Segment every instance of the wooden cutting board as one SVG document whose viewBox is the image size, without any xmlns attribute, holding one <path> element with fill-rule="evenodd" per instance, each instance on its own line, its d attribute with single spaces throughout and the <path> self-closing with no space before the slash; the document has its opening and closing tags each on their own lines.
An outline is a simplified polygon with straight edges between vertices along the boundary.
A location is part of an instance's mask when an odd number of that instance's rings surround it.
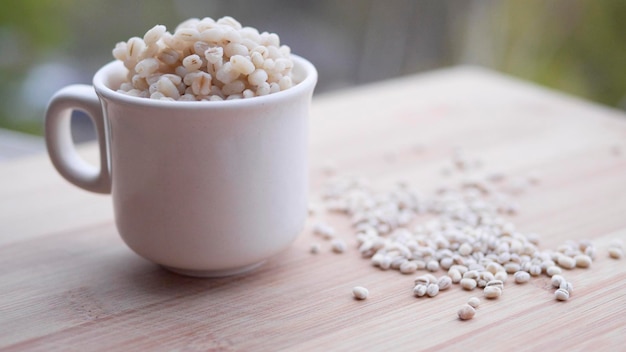
<svg viewBox="0 0 626 352">
<path fill-rule="evenodd" d="M 537 350 L 623 350 L 626 343 L 626 260 L 609 259 L 606 248 L 613 238 L 626 239 L 626 115 L 477 68 L 459 67 L 316 96 L 311 111 L 311 200 L 318 200 L 323 185 L 333 176 L 352 175 L 368 179 L 373 187 L 383 190 L 402 180 L 427 193 L 460 180 L 461 172 L 448 173 L 452 152 L 460 150 L 481 164 L 481 172 L 496 171 L 519 177 L 533 175 L 541 181 L 516 198 L 520 212 L 512 218 L 518 229 L 541 235 L 540 248 L 552 249 L 568 240 L 591 240 L 597 248 L 597 257 L 590 269 L 576 269 L 565 273 L 576 289 L 568 302 L 556 302 L 547 277 L 535 278 L 522 286 L 507 282 L 503 296 L 496 300 L 483 300 L 474 319 L 460 322 L 455 312 L 470 297 L 481 293 L 464 291 L 457 285 L 433 298 L 415 298 L 412 293 L 414 275 L 378 270 L 359 255 L 349 218 L 324 212 L 313 215 L 292 247 L 250 274 L 218 279 L 193 279 L 172 274 L 136 256 L 123 244 L 115 228 L 110 197 L 87 193 L 66 183 L 55 172 L 45 155 L 0 164 L 0 349 L 8 351 L 136 350 L 165 351 L 296 351 Z M 331 252 L 329 243 L 310 233 L 312 224 L 319 220 L 333 225 L 349 247 L 343 255 Z M 371 294 L 365 302 L 352 299 L 351 288 L 357 284 L 368 288 Z M 308 250 L 313 242 L 321 243 L 321 252 L 313 256 Z M 81 149 L 88 159 L 95 156 L 94 144 Z"/>
</svg>

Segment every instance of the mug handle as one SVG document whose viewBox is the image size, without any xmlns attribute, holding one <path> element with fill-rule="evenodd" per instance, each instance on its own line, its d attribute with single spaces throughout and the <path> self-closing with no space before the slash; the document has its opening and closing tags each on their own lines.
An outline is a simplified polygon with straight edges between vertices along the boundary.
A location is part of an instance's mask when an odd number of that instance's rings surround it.
<svg viewBox="0 0 626 352">
<path fill-rule="evenodd" d="M 67 181 L 79 187 L 92 192 L 107 194 L 111 193 L 111 178 L 110 173 L 106 125 L 101 104 L 93 87 L 88 85 L 70 85 L 58 91 L 51 99 L 48 105 L 45 118 L 45 136 L 48 153 L 54 167 Z M 99 145 L 100 167 L 98 168 L 86 162 L 77 152 L 71 134 L 71 115 L 74 110 L 84 111 L 90 118 L 94 124 Z"/>
</svg>

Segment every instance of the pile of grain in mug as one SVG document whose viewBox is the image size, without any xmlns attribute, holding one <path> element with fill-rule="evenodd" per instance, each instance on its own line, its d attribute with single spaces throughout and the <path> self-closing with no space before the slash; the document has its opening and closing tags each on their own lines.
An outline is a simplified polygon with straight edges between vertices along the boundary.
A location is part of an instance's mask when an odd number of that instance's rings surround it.
<svg viewBox="0 0 626 352">
<path fill-rule="evenodd" d="M 280 37 L 276 33 L 261 32 L 251 27 L 243 27 L 237 20 L 227 16 L 216 20 L 208 17 L 201 19 L 189 19 L 179 24 L 173 33 L 168 32 L 164 25 L 157 25 L 146 32 L 143 38 L 133 37 L 125 42 L 118 42 L 113 51 L 113 56 L 123 62 L 128 71 L 127 80 L 119 87 L 118 92 L 133 96 L 164 100 L 191 101 L 210 101 L 248 98 L 270 94 L 290 88 L 293 84 L 292 77 L 293 62 L 290 55 L 290 47 L 280 44 Z"/>
<path fill-rule="evenodd" d="M 501 173 L 492 173 L 484 176 L 465 178 L 457 187 L 442 187 L 432 196 L 425 196 L 402 181 L 393 190 L 375 191 L 365 179 L 345 177 L 331 180 L 320 195 L 326 211 L 343 214 L 350 218 L 358 244 L 358 251 L 362 257 L 368 258 L 372 266 L 382 270 L 396 270 L 406 275 L 424 272 L 415 278 L 412 292 L 417 297 L 433 297 L 457 284 L 467 291 L 481 290 L 483 299 L 496 299 L 502 295 L 507 280 L 524 285 L 533 277 L 544 275 L 550 277 L 555 299 L 561 301 L 568 300 L 573 291 L 573 284 L 566 279 L 565 271 L 577 268 L 589 268 L 597 254 L 597 248 L 589 241 L 569 241 L 552 250 L 539 249 L 539 235 L 520 231 L 509 218 L 519 210 L 513 198 L 540 181 L 538 177 L 531 175 L 525 178 L 511 178 Z M 315 235 L 330 241 L 332 252 L 341 253 L 345 250 L 345 243 L 326 222 L 319 221 L 311 228 Z M 480 302 L 479 297 L 472 297 L 456 312 L 461 320 L 472 319 Z M 609 244 L 608 255 L 617 260 L 623 257 L 623 244 L 618 238 Z M 471 164 L 460 152 L 454 156 L 453 164 L 462 172 Z M 353 294 L 357 299 L 366 299 L 365 288 L 355 287 Z M 313 243 L 311 253 L 320 252 L 320 243 Z M 312 205 L 310 212 L 314 215 L 319 212 L 319 206 Z M 414 224 L 420 215 L 429 218 L 424 222 Z M 438 277 L 434 274 L 442 270 L 447 273 Z"/>
</svg>

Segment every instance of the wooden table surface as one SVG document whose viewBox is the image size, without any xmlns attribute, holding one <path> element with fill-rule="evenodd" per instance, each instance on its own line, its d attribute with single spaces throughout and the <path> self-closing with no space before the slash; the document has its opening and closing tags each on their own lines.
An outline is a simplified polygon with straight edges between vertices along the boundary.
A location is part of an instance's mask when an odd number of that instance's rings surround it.
<svg viewBox="0 0 626 352">
<path fill-rule="evenodd" d="M 519 212 L 512 220 L 520 230 L 541 234 L 540 248 L 551 249 L 568 240 L 591 239 L 599 251 L 591 268 L 568 271 L 567 275 L 576 291 L 567 302 L 556 302 L 547 277 L 536 278 L 526 285 L 507 284 L 503 297 L 482 303 L 473 320 L 459 321 L 455 311 L 474 293 L 465 292 L 457 285 L 433 298 L 415 298 L 412 293 L 414 275 L 379 270 L 360 257 L 348 219 L 323 213 L 313 216 L 293 246 L 252 273 L 221 279 L 196 279 L 174 275 L 138 257 L 124 245 L 115 228 L 110 197 L 88 193 L 66 183 L 51 166 L 46 154 L 0 164 L 0 349 L 8 351 L 114 351 L 125 350 L 176 351 L 301 351 L 532 350 L 624 350 L 626 345 L 626 260 L 609 259 L 606 246 L 615 238 L 626 240 L 626 115 L 481 69 L 461 67 L 414 76 L 314 97 L 311 115 L 311 196 L 316 200 L 333 164 L 337 175 L 350 174 L 364 177 L 381 190 L 402 179 L 427 192 L 455 179 L 441 175 L 455 149 L 481 160 L 484 170 L 502 171 L 510 175 L 537 174 L 541 182 L 518 197 Z M 321 219 L 333 225 L 350 246 L 344 254 L 331 253 L 328 243 L 311 234 L 310 224 Z M 364 301 L 353 300 L 350 289 L 357 284 L 369 288 L 371 297 Z M 320 242 L 323 250 L 315 256 L 308 252 L 312 242 Z M 94 156 L 94 144 L 82 149 L 87 157 Z"/>
</svg>

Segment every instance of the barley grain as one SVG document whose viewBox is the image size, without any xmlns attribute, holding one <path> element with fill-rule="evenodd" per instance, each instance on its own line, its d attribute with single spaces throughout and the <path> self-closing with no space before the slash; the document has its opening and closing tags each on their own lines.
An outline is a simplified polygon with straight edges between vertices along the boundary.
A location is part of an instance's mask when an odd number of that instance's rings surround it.
<svg viewBox="0 0 626 352">
<path fill-rule="evenodd" d="M 495 262 L 490 262 L 485 269 L 495 275 L 497 272 L 503 270 L 503 268 L 499 263 Z"/>
<path fill-rule="evenodd" d="M 523 271 L 519 271 L 514 274 L 514 278 L 515 282 L 519 284 L 526 283 L 530 280 L 530 274 L 527 272 Z"/>
<path fill-rule="evenodd" d="M 576 265 L 576 260 L 573 258 L 566 255 L 560 255 L 558 258 L 557 262 L 560 267 L 567 269 L 572 269 L 577 266 Z"/>
<path fill-rule="evenodd" d="M 583 268 L 587 268 L 591 266 L 592 260 L 588 255 L 583 254 L 579 254 L 574 257 L 575 261 L 577 267 Z"/>
<path fill-rule="evenodd" d="M 617 259 L 621 259 L 623 256 L 623 251 L 621 248 L 615 247 L 611 247 L 608 249 L 608 253 L 610 257 L 610 258 Z"/>
<path fill-rule="evenodd" d="M 478 308 L 478 307 L 480 304 L 480 299 L 477 297 L 470 297 L 467 302 L 467 304 L 474 308 Z"/>
<path fill-rule="evenodd" d="M 447 290 L 452 284 L 452 279 L 448 276 L 441 276 L 437 281 L 437 285 L 439 286 L 439 290 Z"/>
<path fill-rule="evenodd" d="M 508 276 L 507 272 L 503 270 L 502 271 L 498 271 L 494 276 L 495 279 L 503 281 L 503 282 L 507 280 Z"/>
<path fill-rule="evenodd" d="M 400 265 L 400 272 L 404 274 L 411 274 L 416 272 L 417 268 L 417 263 L 414 261 L 406 261 Z"/>
<path fill-rule="evenodd" d="M 468 270 L 463 274 L 463 278 L 478 279 L 480 276 L 479 272 L 476 270 Z"/>
<path fill-rule="evenodd" d="M 562 273 L 562 269 L 559 267 L 555 265 L 551 266 L 546 269 L 546 274 L 551 277 L 556 276 L 554 275 L 559 275 Z"/>
<path fill-rule="evenodd" d="M 245 85 L 242 89 L 236 89 L 231 94 L 218 95 L 220 99 L 212 99 L 212 93 L 206 94 L 189 91 L 185 86 L 179 87 L 179 95 L 171 94 L 169 90 L 153 96 L 154 89 L 148 93 L 137 94 L 133 92 L 133 96 L 149 96 L 160 99 L 169 97 L 188 101 L 197 100 L 216 100 L 246 98 L 273 93 L 290 88 L 295 84 L 292 78 L 293 63 L 289 46 L 281 45 L 278 36 L 273 33 L 260 34 L 253 28 L 233 25 L 232 18 L 224 17 L 216 21 L 209 18 L 201 20 L 194 19 L 186 21 L 177 26 L 174 34 L 168 32 L 164 26 L 158 25 L 147 31 L 143 38 L 133 37 L 126 42 L 117 43 L 112 53 L 115 58 L 123 62 L 129 71 L 127 79 L 131 86 L 122 85 L 119 89 L 126 93 L 133 89 L 144 91 L 148 90 L 143 81 L 131 79 L 137 74 L 144 78 L 152 74 L 160 75 L 173 72 L 182 77 L 191 72 L 199 71 L 209 74 L 211 78 L 210 85 L 219 85 L 231 83 L 241 77 Z M 265 68 L 264 72 L 250 77 L 258 68 Z M 187 94 L 197 95 L 192 100 Z M 157 79 L 147 85 L 157 83 Z"/>
<path fill-rule="evenodd" d="M 423 297 L 425 294 L 426 296 L 427 289 L 427 285 L 422 284 L 418 284 L 414 287 L 413 292 L 416 297 Z"/>
<path fill-rule="evenodd" d="M 537 276 L 541 275 L 542 271 L 541 266 L 536 264 L 534 264 L 530 266 L 529 270 L 529 274 L 533 276 Z"/>
<path fill-rule="evenodd" d="M 342 241 L 344 240 L 338 238 L 334 238 L 331 242 L 331 247 L 333 252 L 340 254 L 345 252 L 347 246 L 346 245 L 345 241 Z"/>
<path fill-rule="evenodd" d="M 560 287 L 561 283 L 565 280 L 563 276 L 556 274 L 558 275 L 553 275 L 551 278 L 551 282 L 552 286 L 556 288 Z"/>
<path fill-rule="evenodd" d="M 364 300 L 368 298 L 369 292 L 365 287 L 357 286 L 352 288 L 352 293 L 355 299 L 360 300 Z"/>
<path fill-rule="evenodd" d="M 193 54 L 188 56 L 183 59 L 182 64 L 188 71 L 188 72 L 193 71 L 199 70 L 202 66 L 203 65 L 203 61 L 201 59 L 197 54 Z"/>
<path fill-rule="evenodd" d="M 513 262 L 509 262 L 504 265 L 504 268 L 508 275 L 509 274 L 513 274 L 516 272 L 520 271 L 521 267 L 518 263 Z"/>
<path fill-rule="evenodd" d="M 484 296 L 487 298 L 492 299 L 500 297 L 502 294 L 502 290 L 500 287 L 496 286 L 486 286 L 483 291 Z"/>
<path fill-rule="evenodd" d="M 560 301 L 565 301 L 569 299 L 570 295 L 568 291 L 560 288 L 555 291 L 555 298 Z"/>
<path fill-rule="evenodd" d="M 476 280 L 469 278 L 463 278 L 460 282 L 461 287 L 466 290 L 472 290 L 476 288 L 477 284 Z"/>
<path fill-rule="evenodd" d="M 472 319 L 475 315 L 476 312 L 474 308 L 468 304 L 464 304 L 459 310 L 457 313 L 459 318 L 462 320 L 467 320 Z"/>
<path fill-rule="evenodd" d="M 461 256 L 466 256 L 470 255 L 473 250 L 472 246 L 468 243 L 466 242 L 462 244 L 461 245 L 458 250 L 459 254 L 463 255 Z"/>
<path fill-rule="evenodd" d="M 502 291 L 504 288 L 504 282 L 500 280 L 496 279 L 490 281 L 484 286 L 487 287 L 497 287 L 501 289 Z"/>
<path fill-rule="evenodd" d="M 420 284 L 427 285 L 431 283 L 437 282 L 437 279 L 431 274 L 424 274 L 426 275 L 421 275 L 415 278 L 414 282 L 416 283 L 414 284 Z"/>
<path fill-rule="evenodd" d="M 426 265 L 426 269 L 429 271 L 434 272 L 438 270 L 439 270 L 439 265 L 438 261 L 434 260 L 429 260 Z"/>
<path fill-rule="evenodd" d="M 462 277 L 462 276 L 458 269 L 452 269 L 452 268 L 448 271 L 448 275 L 453 283 L 458 283 L 461 281 Z"/>
<path fill-rule="evenodd" d="M 334 238 L 335 234 L 335 232 L 334 228 L 327 224 L 322 222 L 319 222 L 313 225 L 313 233 L 322 237 L 325 239 L 329 239 Z"/>
<path fill-rule="evenodd" d="M 562 280 L 559 286 L 560 289 L 563 289 L 566 290 L 570 295 L 573 291 L 573 286 L 570 281 Z"/>
<path fill-rule="evenodd" d="M 383 270 L 387 270 L 390 269 L 391 265 L 391 257 L 387 256 L 384 256 L 380 261 L 378 267 Z"/>
<path fill-rule="evenodd" d="M 429 297 L 433 297 L 437 295 L 438 294 L 440 289 L 438 285 L 436 283 L 432 283 L 427 286 L 426 293 Z"/>
</svg>

